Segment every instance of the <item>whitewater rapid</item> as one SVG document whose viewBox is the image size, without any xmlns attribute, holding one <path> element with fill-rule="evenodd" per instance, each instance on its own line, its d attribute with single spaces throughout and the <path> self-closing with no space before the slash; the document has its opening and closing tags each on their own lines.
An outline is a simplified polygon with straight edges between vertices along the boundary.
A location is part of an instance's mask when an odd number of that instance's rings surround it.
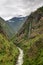
<svg viewBox="0 0 43 65">
<path fill-rule="evenodd" d="M 20 53 L 18 57 L 18 59 L 16 65 L 22 65 L 23 63 L 23 54 L 24 56 L 23 51 L 22 49 L 18 47 Z"/>
</svg>

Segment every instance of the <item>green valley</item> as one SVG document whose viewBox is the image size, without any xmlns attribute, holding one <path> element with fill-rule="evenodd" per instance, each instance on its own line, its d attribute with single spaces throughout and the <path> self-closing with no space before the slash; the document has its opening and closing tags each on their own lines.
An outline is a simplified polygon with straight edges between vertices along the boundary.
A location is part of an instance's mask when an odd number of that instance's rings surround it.
<svg viewBox="0 0 43 65">
<path fill-rule="evenodd" d="M 12 25 L 10 27 L 9 23 L 10 25 L 9 21 L 8 24 L 6 20 L 5 22 L 1 17 L 0 20 L 0 65 L 14 65 L 19 64 L 19 65 L 21 64 L 24 65 L 43 65 L 43 7 L 38 8 L 34 13 L 33 11 L 26 19 L 22 27 L 18 30 L 16 34 L 14 32 L 12 28 L 13 28 L 15 24 L 12 24 L 15 22 L 12 23 L 11 21 Z M 18 61 L 18 62 L 19 63 L 17 64 L 17 61 L 17 59 Z M 22 64 L 22 59 L 23 60 L 23 64 Z M 21 61 L 19 61 L 20 59 L 21 59 Z M 19 46 L 19 50 L 18 48 Z"/>
<path fill-rule="evenodd" d="M 40 8 L 36 11 L 32 13 L 31 14 L 28 18 L 24 25 L 23 26 L 20 30 L 18 34 L 17 35 L 15 42 L 15 44 L 24 50 L 24 61 L 23 65 L 43 65 L 43 7 Z"/>
<path fill-rule="evenodd" d="M 0 65 L 15 65 L 19 52 L 17 48 L 13 43 L 8 41 L 3 34 L 0 34 Z"/>
<path fill-rule="evenodd" d="M 13 44 L 13 42 L 11 40 L 9 40 L 10 38 L 8 38 L 8 35 L 9 35 L 9 37 L 11 37 L 11 34 L 10 34 L 12 30 L 10 31 L 10 28 L 8 24 L 2 18 L 0 18 L 0 65 L 15 65 L 16 64 L 16 60 L 17 60 L 19 54 L 19 51 L 18 48 L 16 47 L 16 45 Z M 10 34 L 10 35 L 9 35 Z"/>
</svg>

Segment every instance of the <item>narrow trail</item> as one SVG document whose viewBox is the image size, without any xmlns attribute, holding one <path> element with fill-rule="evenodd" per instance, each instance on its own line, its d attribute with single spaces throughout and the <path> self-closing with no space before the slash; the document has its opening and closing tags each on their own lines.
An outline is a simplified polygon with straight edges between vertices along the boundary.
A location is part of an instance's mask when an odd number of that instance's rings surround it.
<svg viewBox="0 0 43 65">
<path fill-rule="evenodd" d="M 18 59 L 16 65 L 22 65 L 23 63 L 23 57 L 24 53 L 23 55 L 23 50 L 18 47 L 20 53 L 18 57 Z"/>
</svg>

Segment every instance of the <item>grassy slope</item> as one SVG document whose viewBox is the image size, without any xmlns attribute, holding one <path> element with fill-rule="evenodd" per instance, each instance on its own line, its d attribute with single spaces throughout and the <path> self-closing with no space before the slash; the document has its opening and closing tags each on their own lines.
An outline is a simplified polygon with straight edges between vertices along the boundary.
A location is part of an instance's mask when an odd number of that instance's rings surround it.
<svg viewBox="0 0 43 65">
<path fill-rule="evenodd" d="M 43 17 L 42 17 L 39 22 L 40 23 L 38 23 L 34 26 L 34 30 L 32 30 L 32 33 L 30 39 L 27 38 L 27 40 L 25 37 L 21 39 L 21 36 L 17 38 L 19 39 L 16 40 L 17 45 L 23 49 L 24 51 L 24 61 L 23 65 L 43 65 Z"/>
<path fill-rule="evenodd" d="M 3 34 L 0 33 L 0 65 L 15 65 L 17 57 L 19 53 L 17 48 L 13 43 L 8 41 Z"/>
<path fill-rule="evenodd" d="M 23 38 L 19 45 L 24 51 L 24 61 L 23 65 L 43 65 L 43 34 L 42 34 L 40 35 L 39 35 L 32 39 L 28 40 L 25 40 Z"/>
<path fill-rule="evenodd" d="M 14 33 L 14 32 L 11 26 L 4 20 L 0 17 L 0 26 L 3 32 L 9 40 L 11 39 Z"/>
</svg>

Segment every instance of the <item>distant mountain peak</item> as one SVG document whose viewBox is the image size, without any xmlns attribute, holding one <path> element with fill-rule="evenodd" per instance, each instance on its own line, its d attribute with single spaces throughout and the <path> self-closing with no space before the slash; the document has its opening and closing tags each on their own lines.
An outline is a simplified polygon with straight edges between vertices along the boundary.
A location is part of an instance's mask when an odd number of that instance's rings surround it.
<svg viewBox="0 0 43 65">
<path fill-rule="evenodd" d="M 27 17 L 13 17 L 13 18 L 7 21 L 7 22 L 12 28 L 15 33 L 17 33 L 24 23 L 26 21 Z"/>
</svg>

